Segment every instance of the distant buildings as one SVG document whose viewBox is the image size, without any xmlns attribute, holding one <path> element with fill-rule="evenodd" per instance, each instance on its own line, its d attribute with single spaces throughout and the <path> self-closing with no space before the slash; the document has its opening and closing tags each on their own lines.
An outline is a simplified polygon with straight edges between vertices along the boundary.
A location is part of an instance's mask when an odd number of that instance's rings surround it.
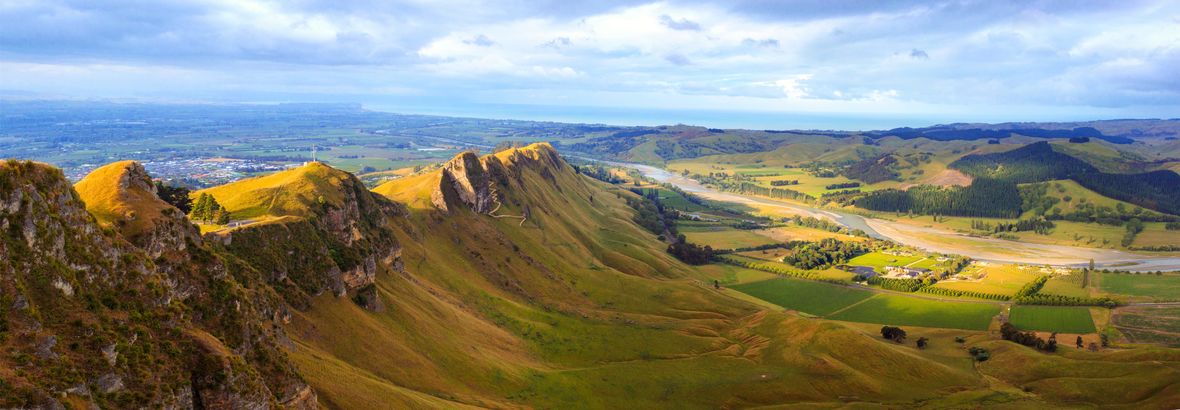
<svg viewBox="0 0 1180 410">
<path fill-rule="evenodd" d="M 886 266 L 885 269 L 888 277 L 915 278 L 927 273 L 932 272 L 928 269 L 922 268 L 913 268 L 897 266 Z"/>
</svg>

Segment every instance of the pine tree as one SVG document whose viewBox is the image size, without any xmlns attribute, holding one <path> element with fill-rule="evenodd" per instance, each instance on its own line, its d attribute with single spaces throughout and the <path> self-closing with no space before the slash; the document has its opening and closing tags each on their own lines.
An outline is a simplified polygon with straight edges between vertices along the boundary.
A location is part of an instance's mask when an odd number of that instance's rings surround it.
<svg viewBox="0 0 1180 410">
<path fill-rule="evenodd" d="M 211 197 L 206 193 L 201 193 L 192 208 L 189 214 L 191 219 L 200 221 L 204 220 L 204 216 L 207 211 Z"/>
</svg>

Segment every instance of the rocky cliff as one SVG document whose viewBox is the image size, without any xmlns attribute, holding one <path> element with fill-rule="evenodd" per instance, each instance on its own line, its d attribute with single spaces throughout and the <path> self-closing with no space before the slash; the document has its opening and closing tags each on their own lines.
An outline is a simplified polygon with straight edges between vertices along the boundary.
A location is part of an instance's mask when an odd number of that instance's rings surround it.
<svg viewBox="0 0 1180 410">
<path fill-rule="evenodd" d="M 0 407 L 85 407 L 95 405 L 104 408 L 267 408 L 286 402 L 293 406 L 315 407 L 316 400 L 278 346 L 277 321 L 283 319 L 272 292 L 236 280 L 250 276 L 251 270 L 223 262 L 223 257 L 205 250 L 182 224 L 167 229 L 155 228 L 179 221 L 170 218 L 171 212 L 154 204 L 128 204 L 120 202 L 148 191 L 146 174 L 134 163 L 118 163 L 115 178 L 88 179 L 86 192 L 106 190 L 114 194 L 96 209 L 101 217 L 92 216 L 82 198 L 58 170 L 36 163 L 10 161 L 0 164 L 0 320 L 0 345 L 11 354 L 0 357 Z M 158 257 L 157 251 L 180 253 L 184 260 Z M 170 232 L 179 237 L 164 238 Z M 107 228 L 97 222 L 105 219 Z"/>
<path fill-rule="evenodd" d="M 311 163 L 300 168 L 258 178 L 244 180 L 205 191 L 217 198 L 233 214 L 254 221 L 241 227 L 219 231 L 207 235 L 212 242 L 259 270 L 287 301 L 298 308 L 306 308 L 310 298 L 326 291 L 341 296 L 373 283 L 379 271 L 400 269 L 400 247 L 393 233 L 399 220 L 404 219 L 406 212 L 402 206 L 367 190 L 354 175 L 318 163 Z"/>
<path fill-rule="evenodd" d="M 143 249 L 154 258 L 164 254 L 184 251 L 189 243 L 201 244 L 197 228 L 190 223 L 182 212 L 159 199 L 151 178 L 140 163 L 133 161 L 121 161 L 98 168 L 77 183 L 75 188 L 87 204 L 87 211 L 94 215 L 102 226 L 112 228 L 129 241 Z"/>
</svg>

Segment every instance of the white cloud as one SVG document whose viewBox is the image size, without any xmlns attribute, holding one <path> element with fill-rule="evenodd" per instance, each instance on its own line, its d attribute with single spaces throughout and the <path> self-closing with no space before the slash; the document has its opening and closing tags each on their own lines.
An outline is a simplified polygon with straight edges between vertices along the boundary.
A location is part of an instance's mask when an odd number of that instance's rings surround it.
<svg viewBox="0 0 1180 410">
<path fill-rule="evenodd" d="M 1165 111 L 1180 104 L 1180 87 L 1174 73 L 1180 62 L 1180 2 L 1153 1 L 1059 7 L 1055 4 L 966 1 L 937 3 L 870 2 L 863 11 L 800 4 L 790 7 L 738 0 L 715 3 L 673 0 L 635 4 L 619 2 L 493 4 L 484 0 L 368 2 L 229 0 L 149 4 L 113 0 L 99 8 L 69 0 L 47 0 L 35 2 L 0 2 L 1 85 L 8 88 L 28 87 L 101 96 L 167 92 L 171 83 L 178 94 L 198 90 L 205 95 L 301 91 L 305 98 L 381 94 L 419 95 L 465 103 L 471 95 L 495 96 L 528 94 L 531 105 L 570 101 L 608 107 L 644 100 L 654 106 L 693 106 L 736 101 L 780 109 L 858 110 L 952 106 L 1010 112 L 1017 106 L 1054 113 L 1057 105 L 1123 108 L 1134 117 L 1145 104 Z M 100 85 L 86 76 L 109 82 Z"/>
</svg>

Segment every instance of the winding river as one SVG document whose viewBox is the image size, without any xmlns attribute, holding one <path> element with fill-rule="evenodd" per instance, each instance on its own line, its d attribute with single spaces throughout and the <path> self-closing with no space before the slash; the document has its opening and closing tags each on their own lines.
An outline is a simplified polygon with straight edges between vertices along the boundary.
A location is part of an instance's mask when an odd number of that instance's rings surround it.
<svg viewBox="0 0 1180 410">
<path fill-rule="evenodd" d="M 933 252 L 965 255 L 978 260 L 1011 263 L 1083 266 L 1092 258 L 1097 266 L 1136 271 L 1180 270 L 1180 257 L 1163 257 L 1139 254 L 1117 250 L 1019 242 L 987 237 L 974 237 L 955 232 L 927 227 L 920 227 L 881 219 L 871 218 L 834 210 L 816 208 L 796 203 L 719 191 L 703 185 L 696 181 L 664 169 L 640 164 L 600 161 L 611 165 L 636 169 L 648 177 L 658 181 L 672 184 L 686 191 L 707 199 L 740 204 L 756 204 L 762 207 L 776 208 L 788 213 L 829 219 L 852 229 L 859 229 L 876 238 L 889 240 Z"/>
</svg>

